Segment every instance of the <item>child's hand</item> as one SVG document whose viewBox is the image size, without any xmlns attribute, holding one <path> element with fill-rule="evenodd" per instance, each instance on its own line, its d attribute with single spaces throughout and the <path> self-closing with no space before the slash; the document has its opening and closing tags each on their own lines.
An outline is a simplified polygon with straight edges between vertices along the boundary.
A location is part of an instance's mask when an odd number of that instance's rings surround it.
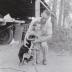
<svg viewBox="0 0 72 72">
<path fill-rule="evenodd" d="M 36 39 L 32 42 L 34 43 L 41 42 L 39 39 Z"/>
<path fill-rule="evenodd" d="M 36 39 L 29 39 L 27 40 L 33 41 Z"/>
</svg>

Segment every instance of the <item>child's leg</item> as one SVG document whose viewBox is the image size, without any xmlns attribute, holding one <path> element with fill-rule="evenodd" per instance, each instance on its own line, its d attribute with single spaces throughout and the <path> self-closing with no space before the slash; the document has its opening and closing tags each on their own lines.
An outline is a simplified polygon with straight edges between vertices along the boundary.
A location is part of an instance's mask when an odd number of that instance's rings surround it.
<svg viewBox="0 0 72 72">
<path fill-rule="evenodd" d="M 33 54 L 32 53 L 33 57 L 33 64 L 36 64 L 37 62 L 37 57 L 38 55 L 37 54 L 38 50 L 37 52 L 38 46 L 38 44 L 34 44 L 32 52 Z"/>
<path fill-rule="evenodd" d="M 47 42 L 42 42 L 42 46 L 43 58 L 43 64 L 47 64 L 48 56 L 48 47 Z"/>
<path fill-rule="evenodd" d="M 32 50 L 33 60 L 33 64 L 36 64 L 36 50 Z"/>
<path fill-rule="evenodd" d="M 41 54 L 40 56 L 40 50 L 36 50 L 36 63 L 39 64 L 41 63 L 41 56 L 40 58 Z"/>
<path fill-rule="evenodd" d="M 41 49 L 41 43 L 38 43 L 38 49 L 36 51 L 36 60 L 37 64 L 42 64 L 43 57 Z"/>
<path fill-rule="evenodd" d="M 32 59 L 33 64 L 36 64 L 36 52 L 35 47 L 36 47 L 34 43 L 32 43 L 30 48 L 29 51 L 29 55 L 33 57 L 33 61 Z"/>
</svg>

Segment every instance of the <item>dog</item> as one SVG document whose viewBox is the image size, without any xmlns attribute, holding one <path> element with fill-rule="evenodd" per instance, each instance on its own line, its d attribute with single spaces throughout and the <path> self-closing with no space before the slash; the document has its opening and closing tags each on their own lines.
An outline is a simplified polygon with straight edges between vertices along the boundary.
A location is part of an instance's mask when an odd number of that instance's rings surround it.
<svg viewBox="0 0 72 72">
<path fill-rule="evenodd" d="M 30 38 L 25 40 L 27 41 L 26 46 L 24 45 L 21 46 L 18 54 L 19 59 L 20 63 L 21 63 L 25 61 L 27 62 L 27 63 L 33 59 L 33 56 L 31 56 L 28 58 L 24 57 L 26 58 L 23 58 L 24 54 L 28 54 L 29 48 L 30 50 L 32 40 L 29 39 L 33 39 L 33 41 L 35 37 L 36 36 L 32 35 L 28 37 Z"/>
<path fill-rule="evenodd" d="M 21 63 L 22 63 L 23 57 L 24 54 L 28 53 L 29 49 L 31 45 L 31 41 L 29 40 L 27 40 L 27 42 L 26 46 L 24 45 L 21 46 L 19 51 L 18 55 L 20 62 Z"/>
</svg>

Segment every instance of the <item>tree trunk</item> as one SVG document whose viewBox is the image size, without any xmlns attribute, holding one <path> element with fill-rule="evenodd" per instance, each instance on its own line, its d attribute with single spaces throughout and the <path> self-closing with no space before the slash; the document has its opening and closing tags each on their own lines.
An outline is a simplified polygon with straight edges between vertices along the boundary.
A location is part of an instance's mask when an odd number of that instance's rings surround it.
<svg viewBox="0 0 72 72">
<path fill-rule="evenodd" d="M 60 11 L 59 9 L 60 14 L 59 12 L 59 17 L 58 24 L 60 28 L 63 24 L 64 19 L 63 21 L 64 15 L 63 16 L 64 12 L 64 0 L 61 0 L 60 3 L 60 9 L 59 7 Z"/>
<path fill-rule="evenodd" d="M 54 34 L 56 28 L 57 22 L 56 18 L 53 16 L 51 16 L 51 20 L 52 24 L 53 34 Z M 57 4 L 57 0 L 54 0 L 53 3 L 53 5 L 52 10 L 55 15 L 56 15 Z"/>
<path fill-rule="evenodd" d="M 66 27 L 65 23 L 66 25 L 65 20 L 67 18 L 69 13 L 70 7 L 69 1 L 67 1 L 65 0 L 64 7 L 64 15 L 63 13 L 64 17 L 63 21 L 64 27 Z"/>
<path fill-rule="evenodd" d="M 14 37 L 15 41 L 19 41 L 21 43 L 22 34 L 23 30 L 23 26 L 16 24 L 15 27 L 15 33 Z"/>
</svg>

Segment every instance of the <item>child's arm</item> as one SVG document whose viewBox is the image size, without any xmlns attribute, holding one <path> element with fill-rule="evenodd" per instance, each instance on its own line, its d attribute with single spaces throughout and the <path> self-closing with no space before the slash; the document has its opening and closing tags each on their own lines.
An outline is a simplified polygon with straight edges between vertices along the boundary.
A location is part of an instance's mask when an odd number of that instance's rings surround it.
<svg viewBox="0 0 72 72">
<path fill-rule="evenodd" d="M 35 39 L 34 43 L 38 42 L 42 42 L 47 41 L 49 40 L 50 36 L 45 36 L 41 37 L 37 38 L 39 39 Z"/>
</svg>

